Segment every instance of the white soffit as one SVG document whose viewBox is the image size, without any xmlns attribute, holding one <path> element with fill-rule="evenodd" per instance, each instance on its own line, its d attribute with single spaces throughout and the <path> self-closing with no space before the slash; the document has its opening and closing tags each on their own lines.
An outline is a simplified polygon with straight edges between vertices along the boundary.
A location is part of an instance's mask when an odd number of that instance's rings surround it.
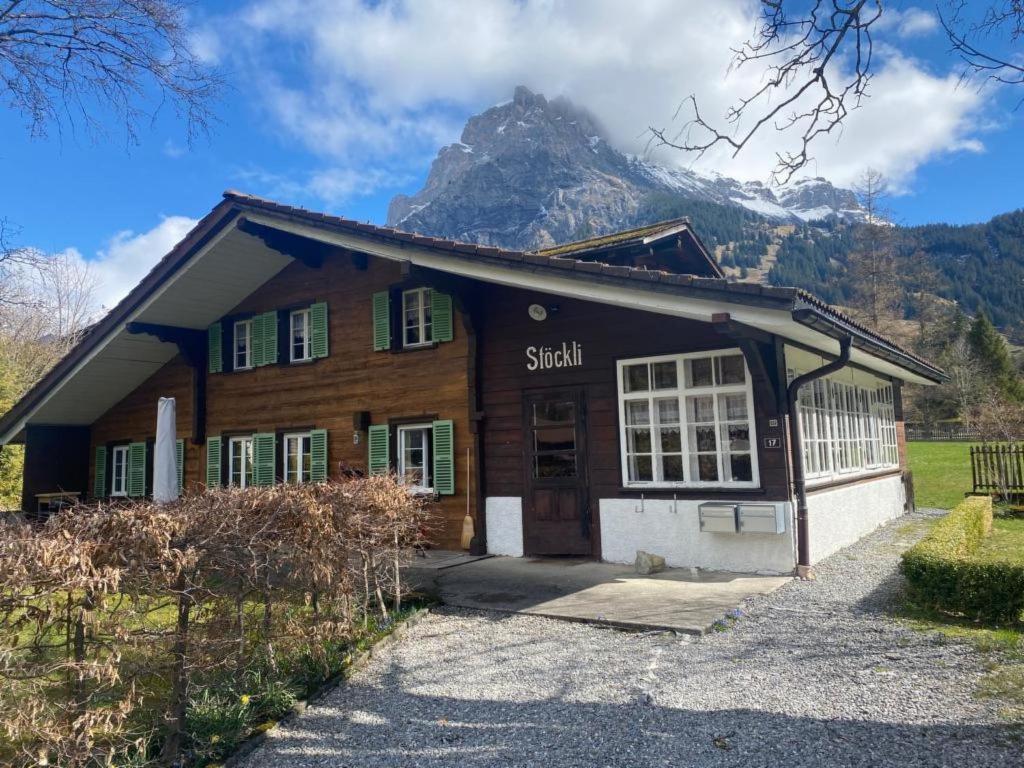
<svg viewBox="0 0 1024 768">
<path fill-rule="evenodd" d="M 292 259 L 266 247 L 261 240 L 239 231 L 233 224 L 196 254 L 127 320 L 197 329 L 204 329 L 228 312 L 289 264 Z M 11 435 L 0 435 L 0 440 L 9 439 L 27 424 L 87 425 L 92 423 L 156 372 L 178 353 L 176 345 L 162 342 L 148 335 L 130 334 L 122 327 L 118 329 L 57 386 Z"/>
</svg>

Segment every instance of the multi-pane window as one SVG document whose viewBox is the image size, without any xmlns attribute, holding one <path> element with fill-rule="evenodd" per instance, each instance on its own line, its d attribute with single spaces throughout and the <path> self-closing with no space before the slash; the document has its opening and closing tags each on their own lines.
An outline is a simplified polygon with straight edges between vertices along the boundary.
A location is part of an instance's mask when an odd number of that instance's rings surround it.
<svg viewBox="0 0 1024 768">
<path fill-rule="evenodd" d="M 310 433 L 285 434 L 283 441 L 284 453 L 283 459 L 284 479 L 286 483 L 302 483 L 309 482 L 311 477 L 312 443 Z"/>
<path fill-rule="evenodd" d="M 234 437 L 229 440 L 229 484 L 238 487 L 248 487 L 253 485 L 253 439 L 251 435 L 242 437 Z"/>
<path fill-rule="evenodd" d="M 397 429 L 398 473 L 401 482 L 414 489 L 421 490 L 428 490 L 432 489 L 430 467 L 430 440 L 433 426 L 429 424 L 402 425 Z"/>
<path fill-rule="evenodd" d="M 111 496 L 128 496 L 128 477 L 129 445 L 113 446 L 112 453 L 112 467 Z"/>
<path fill-rule="evenodd" d="M 800 389 L 797 406 L 803 446 L 806 477 L 819 479 L 898 465 L 893 385 L 880 383 L 875 387 L 837 381 L 830 376 L 810 382 Z M 791 381 L 796 373 L 789 371 Z"/>
<path fill-rule="evenodd" d="M 685 486 L 717 485 L 753 488 L 757 483 L 756 457 L 754 452 L 751 385 L 742 354 L 736 351 L 669 356 L 623 361 L 619 363 L 619 390 L 623 454 L 623 474 L 626 485 L 650 485 Z"/>
<path fill-rule="evenodd" d="M 312 360 L 310 309 L 302 309 L 291 312 L 290 317 L 290 361 L 295 362 Z"/>
<path fill-rule="evenodd" d="M 252 319 L 247 320 L 242 320 L 234 322 L 233 366 L 234 370 L 247 369 L 252 367 Z"/>
<path fill-rule="evenodd" d="M 404 291 L 402 295 L 403 347 L 412 347 L 429 344 L 433 341 L 432 329 L 431 288 L 418 288 Z"/>
</svg>

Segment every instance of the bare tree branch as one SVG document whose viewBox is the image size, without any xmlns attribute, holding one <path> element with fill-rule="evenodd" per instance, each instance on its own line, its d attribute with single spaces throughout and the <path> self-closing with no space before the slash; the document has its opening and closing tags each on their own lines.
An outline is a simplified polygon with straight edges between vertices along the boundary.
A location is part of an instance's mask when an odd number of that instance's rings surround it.
<svg viewBox="0 0 1024 768">
<path fill-rule="evenodd" d="M 807 13 L 792 18 L 785 13 L 782 0 L 762 0 L 762 17 L 755 37 L 736 50 L 733 66 L 738 68 L 758 62 L 767 64 L 764 82 L 754 93 L 729 108 L 725 120 L 734 127 L 730 132 L 722 132 L 702 116 L 695 96 L 688 97 L 677 111 L 676 117 L 689 105 L 693 115 L 676 134 L 669 136 L 666 129 L 650 128 L 654 143 L 694 153 L 699 157 L 715 146 L 724 145 L 731 149 L 734 158 L 766 124 L 780 131 L 795 129 L 800 132 L 800 148 L 793 152 L 779 152 L 772 180 L 783 184 L 810 161 L 810 145 L 819 137 L 839 130 L 850 109 L 857 107 L 866 93 L 871 76 L 872 52 L 871 27 L 882 15 L 882 0 L 815 0 Z M 845 46 L 852 46 L 854 57 L 852 73 L 836 83 L 836 59 Z M 771 100 L 780 95 L 782 99 L 773 104 Z"/>
<path fill-rule="evenodd" d="M 154 119 L 161 106 L 169 102 L 184 121 L 189 141 L 207 130 L 212 119 L 210 104 L 223 85 L 216 71 L 202 63 L 191 50 L 184 22 L 185 0 L 9 0 L 0 6 L 0 92 L 14 109 L 26 117 L 32 135 L 44 135 L 48 127 L 81 124 L 92 134 L 102 133 L 101 108 L 112 110 L 123 124 L 129 141 L 136 142 L 138 125 L 145 119 Z"/>
<path fill-rule="evenodd" d="M 985 9 L 980 20 L 971 22 L 965 18 L 966 3 L 958 2 L 948 15 L 939 11 L 940 21 L 951 44 L 951 51 L 963 62 L 964 68 L 960 79 L 965 81 L 978 77 L 1004 84 L 1017 85 L 1024 84 L 1024 61 L 996 54 L 982 48 L 978 42 L 971 42 L 986 37 L 990 43 L 993 36 L 1006 32 L 1011 43 L 1018 41 L 1024 33 L 1024 0 L 1005 0 L 989 6 Z"/>
<path fill-rule="evenodd" d="M 649 127 L 650 144 L 682 150 L 700 157 L 715 147 L 726 147 L 734 158 L 766 127 L 797 135 L 797 149 L 777 152 L 771 181 L 784 184 L 811 161 L 811 146 L 823 136 L 839 133 L 850 112 L 859 107 L 868 95 L 874 62 L 872 28 L 878 24 L 887 5 L 884 0 L 761 0 L 761 13 L 754 36 L 734 51 L 733 67 L 765 66 L 762 84 L 749 95 L 741 98 L 726 110 L 724 129 L 704 117 L 695 94 L 688 97 L 677 108 L 673 123 L 686 113 L 688 117 L 679 129 Z M 1015 56 L 994 54 L 992 37 L 1005 33 L 1012 44 L 1024 37 L 1024 0 L 1001 0 L 988 4 L 977 21 L 969 21 L 966 13 L 979 5 L 961 0 L 943 0 L 949 12 L 939 17 L 954 50 L 965 65 L 964 78 L 979 76 L 1004 84 L 1024 84 L 1024 61 Z"/>
</svg>

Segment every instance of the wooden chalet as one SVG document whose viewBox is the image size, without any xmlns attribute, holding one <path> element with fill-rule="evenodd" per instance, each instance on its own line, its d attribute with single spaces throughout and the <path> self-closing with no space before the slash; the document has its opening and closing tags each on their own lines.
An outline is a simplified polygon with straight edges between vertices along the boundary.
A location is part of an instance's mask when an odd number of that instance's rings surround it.
<svg viewBox="0 0 1024 768">
<path fill-rule="evenodd" d="M 638 549 L 660 554 L 672 565 L 741 571 L 792 572 L 810 565 L 904 511 L 909 503 L 900 390 L 904 383 L 935 384 L 944 373 L 801 290 L 728 282 L 687 221 L 678 220 L 535 252 L 517 252 L 419 236 L 230 192 L 36 387 L 0 419 L 0 441 L 26 444 L 23 509 L 44 512 L 65 498 L 138 497 L 150 493 L 157 398 L 177 398 L 179 481 L 185 489 L 325 480 L 349 472 L 396 472 L 413 492 L 435 495 L 445 518 L 436 545 L 457 549 L 466 511 L 475 519 L 474 551 L 510 555 L 579 555 L 616 562 L 632 562 Z"/>
</svg>

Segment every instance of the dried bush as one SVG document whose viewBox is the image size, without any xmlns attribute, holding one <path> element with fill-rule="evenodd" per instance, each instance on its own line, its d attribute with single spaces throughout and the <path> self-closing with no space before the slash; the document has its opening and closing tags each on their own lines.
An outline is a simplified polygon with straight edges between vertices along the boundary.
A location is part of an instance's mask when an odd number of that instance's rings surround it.
<svg viewBox="0 0 1024 768">
<path fill-rule="evenodd" d="M 0 763 L 82 766 L 149 762 L 180 764 L 222 757 L 231 740 L 203 736 L 214 723 L 274 715 L 292 697 L 334 673 L 359 633 L 402 606 L 401 568 L 429 530 L 431 508 L 388 476 L 311 485 L 211 490 L 162 507 L 152 503 L 81 505 L 51 518 L 40 530 L 17 523 L 4 528 L 0 547 Z M 231 707 L 218 709 L 218 701 L 231 701 Z"/>
</svg>

